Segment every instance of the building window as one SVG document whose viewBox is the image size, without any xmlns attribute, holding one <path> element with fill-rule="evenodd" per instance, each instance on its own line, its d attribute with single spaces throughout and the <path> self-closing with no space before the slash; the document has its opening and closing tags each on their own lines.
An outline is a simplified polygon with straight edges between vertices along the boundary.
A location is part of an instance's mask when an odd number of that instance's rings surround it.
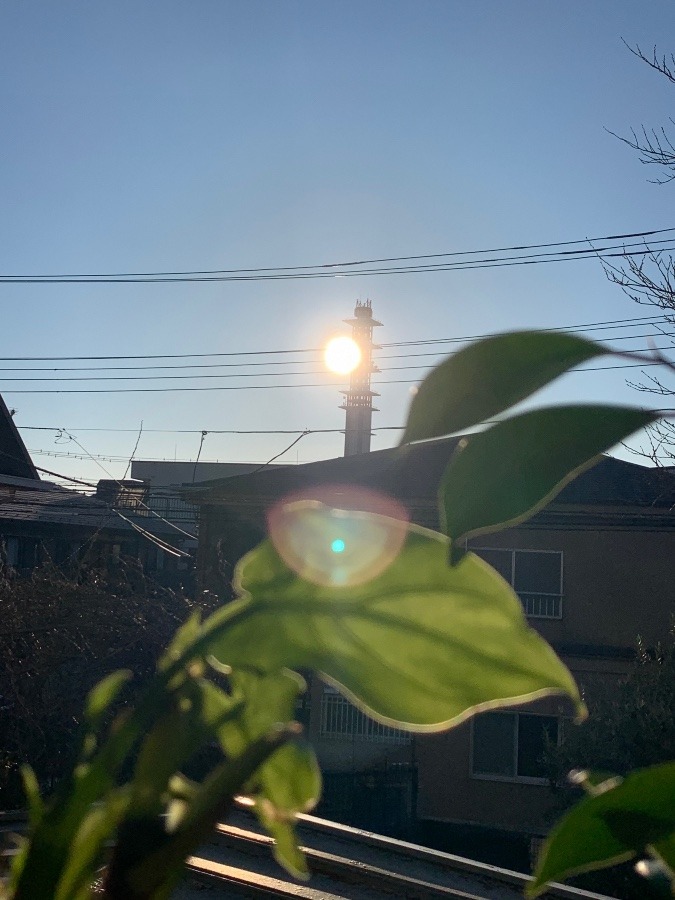
<svg viewBox="0 0 675 900">
<path fill-rule="evenodd" d="M 320 737 L 330 739 L 396 744 L 409 744 L 412 740 L 409 732 L 383 725 L 368 717 L 332 688 L 325 686 L 321 704 Z"/>
<path fill-rule="evenodd" d="M 517 550 L 490 548 L 470 548 L 498 571 L 514 589 L 520 598 L 527 616 L 533 618 L 562 619 L 562 589 L 563 563 L 561 551 L 536 550 Z"/>
<path fill-rule="evenodd" d="M 553 716 L 509 712 L 482 713 L 473 720 L 472 741 L 472 775 L 478 778 L 531 781 L 537 783 L 547 780 L 544 758 L 547 748 L 558 743 L 559 735 L 559 721 Z"/>
</svg>

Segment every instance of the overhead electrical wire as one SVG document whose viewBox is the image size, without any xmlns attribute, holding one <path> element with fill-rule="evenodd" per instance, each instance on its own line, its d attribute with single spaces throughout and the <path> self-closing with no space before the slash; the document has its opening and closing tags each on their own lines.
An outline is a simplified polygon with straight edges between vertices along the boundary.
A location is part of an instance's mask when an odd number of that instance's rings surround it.
<svg viewBox="0 0 675 900">
<path fill-rule="evenodd" d="M 207 429 L 208 434 L 245 435 L 279 435 L 283 434 L 294 435 L 304 434 L 308 429 L 266 429 L 244 430 L 222 429 Z M 135 433 L 137 429 L 94 427 L 85 427 L 83 428 L 69 428 L 69 432 L 104 432 Z M 158 429 L 144 428 L 144 433 L 195 434 L 201 434 L 204 429 Z M 55 426 L 27 426 L 19 425 L 20 430 L 51 431 L 65 433 L 63 428 Z M 310 433 L 344 433 L 344 428 L 318 429 L 309 429 Z M 370 431 L 395 430 L 403 430 L 405 426 L 373 426 Z"/>
<path fill-rule="evenodd" d="M 164 550 L 176 556 L 189 557 L 188 553 L 173 547 L 123 515 L 116 506 L 110 508 L 135 530 Z M 92 461 L 119 487 L 124 491 L 124 486 L 121 481 L 115 478 L 70 432 L 62 428 L 62 433 L 78 446 L 88 458 Z M 196 535 L 186 531 L 158 513 L 139 499 L 138 506 L 142 507 L 148 514 L 153 516 L 178 532 L 191 539 L 196 539 Z M 133 452 L 135 453 L 138 445 L 138 440 Z"/>
<path fill-rule="evenodd" d="M 582 258 L 590 258 L 641 255 L 657 252 L 671 252 L 675 247 L 648 247 L 644 239 L 674 233 L 675 227 L 647 231 L 565 241 L 513 246 L 486 250 L 451 251 L 439 253 L 401 256 L 309 265 L 205 270 L 87 274 L 0 275 L 0 283 L 58 284 L 63 283 L 144 283 L 282 280 L 423 272 L 446 271 L 499 266 L 569 261 Z M 640 243 L 597 245 L 602 242 L 631 240 L 642 237 Z M 353 269 L 357 266 L 377 266 L 385 263 L 400 264 L 383 268 Z M 626 247 L 645 246 L 644 250 L 627 252 Z M 669 238 L 657 238 L 651 245 L 667 243 Z M 538 250 L 545 252 L 513 254 L 517 251 Z M 427 261 L 441 258 L 446 261 L 435 264 Z M 399 265 L 416 261 L 417 265 Z M 469 257 L 484 255 L 476 260 Z M 573 247 L 578 249 L 550 249 Z M 512 254 L 500 257 L 495 254 Z"/>
<path fill-rule="evenodd" d="M 71 367 L 0 367 L 0 372 L 46 372 L 50 373 L 82 371 L 86 372 L 153 371 L 234 368 L 267 367 L 271 365 L 309 365 L 319 362 L 315 359 L 299 360 L 295 359 L 276 362 L 214 363 L 182 364 L 171 365 Z M 675 332 L 661 330 L 638 334 L 612 336 L 611 340 L 616 342 L 621 341 L 675 336 Z M 419 357 L 439 356 L 442 351 L 427 351 L 422 353 L 378 354 L 372 359 L 376 363 L 384 359 L 403 359 Z M 246 377 L 261 376 L 271 376 L 291 374 L 318 374 L 314 372 L 294 373 L 282 370 L 278 372 L 246 373 Z M 22 380 L 91 380 L 92 376 L 80 376 L 76 377 L 47 379 L 36 377 Z M 476 340 L 477 338 L 465 339 L 439 339 L 439 341 L 453 342 L 460 340 L 467 342 Z M 240 377 L 237 373 L 230 375 L 208 377 Z M 188 376 L 162 376 L 165 377 L 206 377 L 200 375 Z M 0 376 L 0 381 L 18 380 Z M 395 349 L 395 345 L 379 345 L 383 347 Z M 144 376 L 118 376 L 136 379 Z M 626 328 L 634 326 L 614 326 Z"/>
<path fill-rule="evenodd" d="M 277 378 L 281 376 L 313 376 L 329 374 L 322 370 L 313 370 L 270 372 L 258 372 L 120 375 L 100 375 L 96 374 L 72 376 L 53 375 L 50 371 L 50 376 L 5 377 L 0 380 L 0 384 L 32 382 L 61 384 L 65 382 L 98 382 L 121 381 L 132 382 L 180 380 L 199 381 L 219 379 Z M 18 394 L 39 393 L 43 394 L 60 393 L 107 393 L 236 390 L 256 390 L 301 387 L 343 387 L 345 380 L 292 383 L 217 385 L 208 386 L 198 385 L 162 387 L 76 388 L 61 387 L 11 388 L 5 392 Z M 624 330 L 644 326 L 644 317 L 625 320 L 612 320 L 580 326 L 566 326 L 554 330 L 582 331 L 623 328 Z M 407 370 L 426 370 L 430 366 L 423 364 L 407 365 L 385 365 L 377 368 L 372 385 L 406 383 L 402 380 L 376 378 L 380 373 Z M 469 343 L 492 334 L 473 335 L 462 338 L 441 338 L 410 342 L 398 342 L 387 345 L 393 349 L 403 343 L 407 346 L 430 346 L 448 342 L 462 341 Z M 654 337 L 668 337 L 674 333 L 661 329 L 645 334 L 631 334 L 617 335 L 614 340 L 635 340 Z M 633 364 L 628 363 L 612 366 L 606 365 L 574 371 L 593 371 L 647 366 L 658 364 L 648 359 Z M 382 359 L 403 359 L 426 356 L 439 356 L 435 351 L 420 353 L 408 353 L 383 355 Z M 651 346 L 626 349 L 623 355 L 634 355 L 656 349 L 667 350 L 671 348 Z M 153 365 L 141 368 L 143 372 L 154 369 Z M 85 370 L 96 373 L 98 368 Z M 664 317 L 650 317 L 659 321 Z M 381 357 L 375 357 L 376 364 Z M 192 368 L 188 365 L 179 368 Z"/>
<path fill-rule="evenodd" d="M 11 389 L 3 393 L 10 394 L 95 394 L 126 393 L 195 392 L 232 391 L 259 390 L 270 390 L 300 388 L 335 387 L 339 389 L 344 389 L 344 382 L 302 382 L 296 383 L 249 385 L 189 386 L 144 388 L 49 388 Z M 580 372 L 586 372 L 645 367 L 662 364 L 658 361 L 646 361 L 644 362 L 595 367 L 578 370 L 571 370 L 568 374 L 576 374 Z M 410 384 L 410 379 L 381 379 L 370 382 L 373 387 L 386 384 Z M 428 368 L 423 366 L 398 368 Z"/>
<path fill-rule="evenodd" d="M 642 324 L 657 327 L 659 323 L 672 323 L 672 316 L 660 315 L 651 317 L 613 320 L 586 325 L 568 326 L 558 326 L 547 328 L 533 329 L 545 332 L 568 332 L 583 333 L 599 331 L 606 331 L 639 327 Z M 504 332 L 495 331 L 483 334 L 471 335 L 454 338 L 421 339 L 378 344 L 381 348 L 386 349 L 397 347 L 426 345 L 443 344 L 473 341 L 500 335 Z"/>
<path fill-rule="evenodd" d="M 38 356 L 0 357 L 0 362 L 88 361 L 174 359 L 213 358 L 276 355 L 303 353 L 321 353 L 323 348 L 296 348 L 285 350 L 281 349 L 200 353 L 159 354 L 89 356 Z M 668 322 L 668 317 L 661 314 L 656 316 L 645 316 L 601 321 L 541 329 L 545 331 L 570 331 L 581 332 L 637 327 L 641 324 L 654 326 L 659 322 Z M 485 333 L 452 337 L 381 343 L 379 347 L 384 348 L 468 342 L 495 336 L 501 332 L 487 332 Z"/>
<path fill-rule="evenodd" d="M 32 382 L 70 382 L 111 381 L 186 380 L 263 378 L 272 378 L 282 376 L 293 376 L 326 375 L 325 369 L 317 370 L 275 372 L 247 373 L 160 375 L 112 376 L 93 376 L 25 377 L 6 377 L 0 378 L 0 384 Z M 430 369 L 428 364 L 417 364 L 413 365 L 394 365 L 378 366 L 375 372 Z M 651 349 L 662 350 L 672 349 L 669 347 L 645 347 L 621 351 L 626 354 L 636 354 L 647 352 Z M 437 356 L 437 354 L 418 354 L 428 356 Z M 395 358 L 408 358 L 402 355 Z"/>
<path fill-rule="evenodd" d="M 110 513 L 116 515 L 142 536 L 166 553 L 177 557 L 190 558 L 189 553 L 173 546 L 126 516 L 116 507 L 109 504 L 103 504 L 104 514 Z M 96 515 L 90 503 L 73 502 L 69 496 L 68 501 L 64 507 L 66 511 L 81 510 Z M 173 529 L 191 538 L 196 537 L 185 531 L 175 523 L 163 517 L 149 507 L 145 507 L 148 511 Z M 73 482 L 82 485 L 90 484 L 81 480 L 61 475 L 39 467 L 35 467 L 38 471 L 45 472 L 60 479 Z M 31 510 L 42 511 L 42 506 L 38 501 L 24 501 L 21 505 L 24 512 Z M 101 518 L 101 524 L 85 543 L 94 540 L 99 533 L 106 527 L 105 523 Z M 0 455 L 16 460 L 19 458 L 0 450 Z M 56 508 L 56 504 L 52 504 L 51 509 Z M 111 479 L 121 486 L 119 481 Z"/>
</svg>

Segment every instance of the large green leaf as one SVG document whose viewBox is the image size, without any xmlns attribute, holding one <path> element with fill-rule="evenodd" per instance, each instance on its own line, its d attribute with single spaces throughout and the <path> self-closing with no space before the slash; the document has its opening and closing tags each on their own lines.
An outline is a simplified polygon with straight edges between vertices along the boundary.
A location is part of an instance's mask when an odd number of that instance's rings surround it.
<svg viewBox="0 0 675 900">
<path fill-rule="evenodd" d="M 609 351 L 598 344 L 572 334 L 551 332 L 524 331 L 502 334 L 471 344 L 447 359 L 426 377 L 411 404 L 402 443 L 448 435 L 476 425 L 516 404 L 573 367 Z"/>
<path fill-rule="evenodd" d="M 444 530 L 453 540 L 498 530 L 519 523 L 540 509 L 582 470 L 592 464 L 598 455 L 654 420 L 654 414 L 640 409 L 598 405 L 539 408 L 500 422 L 487 430 L 463 440 L 447 467 L 442 480 L 439 494 Z"/>
<path fill-rule="evenodd" d="M 527 625 L 520 602 L 510 588 L 487 564 L 470 554 L 455 568 L 447 567 L 448 541 L 443 536 L 411 526 L 403 549 L 384 571 L 371 580 L 351 587 L 344 579 L 340 587 L 308 583 L 288 568 L 267 540 L 239 562 L 236 578 L 237 587 L 249 596 L 212 617 L 204 626 L 212 634 L 208 648 L 217 658 L 234 667 L 247 664 L 254 654 L 257 667 L 271 672 L 284 666 L 320 670 L 369 712 L 384 722 L 401 723 L 414 730 L 435 730 L 461 720 L 474 711 L 555 692 L 567 694 L 583 709 L 573 678 L 545 641 Z M 300 514 L 312 516 L 315 527 L 332 536 L 336 514 L 344 527 L 353 519 L 361 536 L 364 522 L 371 521 L 377 533 L 383 532 L 382 516 L 333 510 L 316 503 L 308 510 L 304 503 Z M 325 552 L 330 560 L 331 544 L 327 542 Z"/>
<path fill-rule="evenodd" d="M 651 845 L 661 846 L 665 849 L 671 847 L 675 829 L 675 761 L 630 773 L 622 782 L 601 793 L 584 798 L 558 823 L 544 845 L 534 878 L 527 891 L 529 897 L 533 897 L 543 892 L 548 881 L 563 879 L 573 874 L 604 867 L 629 859 L 644 852 Z"/>
</svg>

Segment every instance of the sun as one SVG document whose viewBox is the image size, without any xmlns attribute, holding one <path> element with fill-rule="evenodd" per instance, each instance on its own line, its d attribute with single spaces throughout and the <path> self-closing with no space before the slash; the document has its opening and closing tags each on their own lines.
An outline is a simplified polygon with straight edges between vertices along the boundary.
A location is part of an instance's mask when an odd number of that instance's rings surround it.
<svg viewBox="0 0 675 900">
<path fill-rule="evenodd" d="M 338 374 L 348 374 L 354 370 L 359 364 L 361 360 L 361 351 L 357 343 L 351 338 L 344 336 L 331 339 L 326 346 L 324 355 L 325 363 L 328 369 Z"/>
</svg>

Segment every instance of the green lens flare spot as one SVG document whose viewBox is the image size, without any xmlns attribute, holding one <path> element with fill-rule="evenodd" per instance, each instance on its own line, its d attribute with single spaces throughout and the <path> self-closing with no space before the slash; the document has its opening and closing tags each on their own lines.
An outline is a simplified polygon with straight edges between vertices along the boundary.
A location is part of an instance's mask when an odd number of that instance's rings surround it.
<svg viewBox="0 0 675 900">
<path fill-rule="evenodd" d="M 343 553 L 345 549 L 345 544 L 344 540 L 340 539 L 334 539 L 331 544 L 331 549 L 333 553 Z"/>
</svg>

